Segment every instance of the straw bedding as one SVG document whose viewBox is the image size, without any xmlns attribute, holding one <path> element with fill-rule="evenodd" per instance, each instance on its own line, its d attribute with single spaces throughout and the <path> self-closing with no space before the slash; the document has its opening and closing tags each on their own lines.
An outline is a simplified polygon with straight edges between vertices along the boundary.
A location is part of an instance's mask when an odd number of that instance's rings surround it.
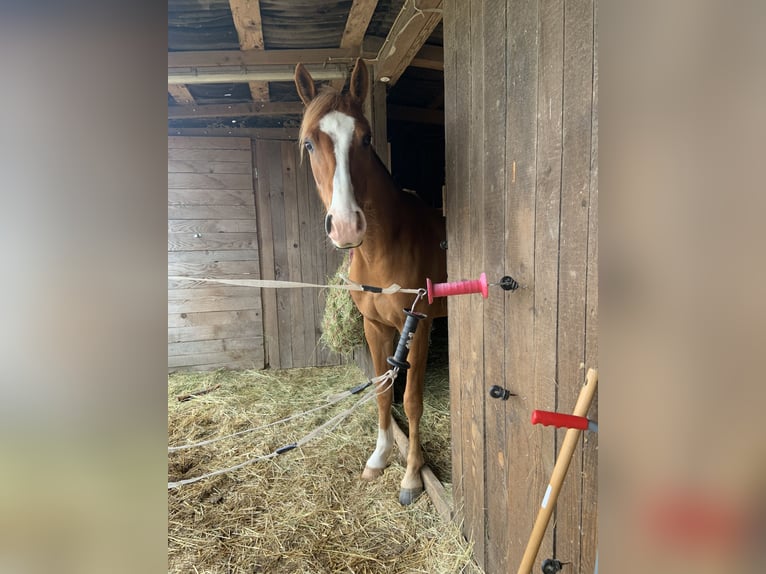
<svg viewBox="0 0 766 574">
<path fill-rule="evenodd" d="M 398 489 L 404 470 L 397 455 L 380 480 L 369 484 L 359 479 L 362 467 L 375 445 L 377 423 L 375 401 L 364 404 L 335 429 L 300 448 L 268 461 L 257 462 L 241 469 L 168 491 L 168 572 L 251 573 L 481 573 L 471 558 L 471 547 L 462 538 L 457 525 L 444 523 L 426 495 L 408 508 L 398 505 Z M 213 438 L 268 423 L 323 403 L 325 399 L 366 380 L 357 366 L 269 371 L 194 373 L 173 373 L 168 381 L 169 445 L 178 445 Z M 198 448 L 169 453 L 168 481 L 174 481 L 230 466 L 297 440 L 333 415 L 348 408 L 358 396 L 304 418 Z M 449 478 L 448 396 L 443 382 L 431 381 L 423 421 L 423 441 L 426 459 L 441 479 Z M 176 396 L 221 384 L 214 392 L 180 403 Z"/>
</svg>

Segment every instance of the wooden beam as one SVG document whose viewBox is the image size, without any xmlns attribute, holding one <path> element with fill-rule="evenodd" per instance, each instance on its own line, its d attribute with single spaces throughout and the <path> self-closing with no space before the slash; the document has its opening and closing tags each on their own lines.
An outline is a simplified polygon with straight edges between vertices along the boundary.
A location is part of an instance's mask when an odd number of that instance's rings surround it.
<svg viewBox="0 0 766 574">
<path fill-rule="evenodd" d="M 248 137 L 254 139 L 279 140 L 290 140 L 297 141 L 298 137 L 298 128 L 239 128 L 234 127 L 230 128 L 168 128 L 168 136 L 221 137 Z"/>
<path fill-rule="evenodd" d="M 252 65 L 245 67 L 224 66 L 200 68 L 173 68 L 168 70 L 168 84 L 238 83 L 242 83 L 254 81 L 287 81 L 292 82 L 294 78 L 295 66 L 285 65 Z M 336 63 L 327 65 L 311 64 L 306 66 L 315 80 L 320 81 L 347 77 L 349 70 L 349 65 Z"/>
<path fill-rule="evenodd" d="M 168 111 L 168 119 L 172 120 L 185 119 L 214 118 L 225 118 L 255 116 L 268 116 L 299 115 L 303 113 L 304 105 L 300 102 L 257 102 L 253 104 L 246 103 L 242 104 L 201 105 L 170 107 Z"/>
<path fill-rule="evenodd" d="M 230 6 L 235 27 L 237 31 L 241 50 L 264 50 L 264 44 L 259 0 L 229 0 Z M 249 85 L 252 98 L 254 102 L 269 101 L 268 81 L 250 81 Z"/>
<path fill-rule="evenodd" d="M 394 121 L 400 121 L 427 124 L 444 125 L 444 111 L 434 109 L 422 108 L 394 105 L 389 104 L 388 109 L 388 119 Z"/>
<path fill-rule="evenodd" d="M 403 72 L 411 63 L 417 53 L 422 47 L 442 18 L 442 8 L 443 0 L 420 0 L 417 9 L 415 3 L 408 0 L 404 4 L 385 41 L 378 55 L 378 64 L 375 80 L 378 81 L 386 77 L 391 85 L 395 84 Z"/>
<path fill-rule="evenodd" d="M 168 69 L 231 66 L 270 65 L 283 65 L 295 67 L 296 63 L 311 64 L 344 63 L 349 64 L 359 55 L 358 51 L 346 48 L 332 48 L 328 49 L 232 50 L 168 52 Z M 375 53 L 365 53 L 361 55 L 368 60 L 376 57 Z"/>
<path fill-rule="evenodd" d="M 439 46 L 423 45 L 417 53 L 409 65 L 415 67 L 443 71 L 444 67 L 444 57 L 443 48 Z"/>
<path fill-rule="evenodd" d="M 347 19 L 345 28 L 340 45 L 341 48 L 358 49 L 360 48 L 370 22 L 379 0 L 354 0 Z"/>
<path fill-rule="evenodd" d="M 340 45 L 341 49 L 351 49 L 352 51 L 359 52 L 367 29 L 379 0 L 354 0 L 349 12 L 344 31 Z M 338 79 L 331 82 L 331 85 L 338 90 L 342 89 L 345 80 Z"/>
<path fill-rule="evenodd" d="M 195 104 L 196 102 L 185 84 L 168 84 L 168 92 L 177 103 L 183 105 Z"/>
</svg>

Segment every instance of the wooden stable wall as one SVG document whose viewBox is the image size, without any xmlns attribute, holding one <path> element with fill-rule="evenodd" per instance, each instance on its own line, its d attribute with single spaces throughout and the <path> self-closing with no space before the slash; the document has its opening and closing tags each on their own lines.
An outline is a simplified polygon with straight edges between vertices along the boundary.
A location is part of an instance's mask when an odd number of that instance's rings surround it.
<svg viewBox="0 0 766 574">
<path fill-rule="evenodd" d="M 333 249 L 326 240 L 323 225 L 324 211 L 316 193 L 308 162 L 300 163 L 296 135 L 275 129 L 271 140 L 267 129 L 260 138 L 222 137 L 168 137 L 168 274 L 212 278 L 275 279 L 324 284 L 334 274 L 344 255 Z M 325 291 L 316 289 L 262 289 L 197 282 L 168 281 L 168 369 L 206 370 L 217 368 L 284 368 L 340 364 L 347 359 L 325 349 L 319 342 L 321 322 L 324 311 Z"/>
<path fill-rule="evenodd" d="M 323 284 L 335 273 L 343 258 L 343 253 L 334 249 L 327 238 L 324 229 L 324 209 L 317 194 L 308 159 L 301 162 L 296 139 L 286 140 L 254 139 L 254 163 L 257 169 L 256 202 L 263 278 Z M 316 289 L 263 290 L 264 331 L 266 338 L 268 364 L 274 368 L 302 367 L 339 364 L 344 360 L 341 356 L 326 349 L 319 341 L 325 304 L 325 291 Z"/>
<path fill-rule="evenodd" d="M 529 424 L 532 409 L 571 412 L 589 367 L 598 367 L 597 316 L 597 87 L 594 3 L 590 0 L 446 0 L 444 7 L 445 61 L 446 197 L 449 247 L 448 268 L 450 280 L 475 278 L 485 271 L 492 282 L 509 273 L 525 287 L 511 294 L 492 287 L 488 301 L 476 296 L 449 299 L 449 312 L 454 498 L 463 518 L 465 534 L 475 542 L 475 556 L 489 574 L 517 571 L 565 432 Z M 542 560 L 553 557 L 571 563 L 566 572 L 592 574 L 597 546 L 597 435 L 586 434 L 574 458 L 533 571 L 538 573 Z M 496 383 L 519 395 L 506 401 L 490 398 L 487 389 Z M 595 404 L 589 416 L 598 418 Z"/>
<path fill-rule="evenodd" d="M 259 278 L 260 274 L 252 174 L 251 143 L 249 138 L 168 137 L 168 276 L 239 278 Z M 168 280 L 168 370 L 206 370 L 218 368 L 264 368 L 264 350 L 261 294 L 258 289 L 201 282 Z"/>
</svg>

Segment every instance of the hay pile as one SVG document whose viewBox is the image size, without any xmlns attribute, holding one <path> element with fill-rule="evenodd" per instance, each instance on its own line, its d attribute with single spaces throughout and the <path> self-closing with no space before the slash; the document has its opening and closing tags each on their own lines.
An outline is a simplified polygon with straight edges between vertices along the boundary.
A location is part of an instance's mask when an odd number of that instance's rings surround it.
<svg viewBox="0 0 766 574">
<path fill-rule="evenodd" d="M 320 341 L 331 350 L 341 354 L 347 355 L 357 347 L 365 343 L 364 329 L 362 316 L 356 307 L 348 290 L 340 289 L 327 289 L 325 310 L 322 321 L 322 332 Z M 345 285 L 346 283 L 340 275 L 348 276 L 350 264 L 350 258 L 348 251 L 333 277 L 328 280 L 328 285 Z"/>
<path fill-rule="evenodd" d="M 471 558 L 471 547 L 463 541 L 457 525 L 443 523 L 426 495 L 407 508 L 398 505 L 398 488 L 404 469 L 396 456 L 382 478 L 372 484 L 359 480 L 360 471 L 375 445 L 377 420 L 374 401 L 361 407 L 331 433 L 273 460 L 255 463 L 239 470 L 168 491 L 168 572 L 329 573 L 339 572 L 368 573 L 480 573 Z M 350 388 L 365 379 L 355 365 L 332 368 L 208 373 L 174 373 L 168 377 L 169 445 L 194 442 L 260 425 L 318 405 L 329 396 Z M 351 397 L 340 404 L 295 421 L 200 448 L 169 454 L 168 479 L 174 481 L 235 464 L 296 440 L 354 401 Z M 180 403 L 174 397 L 218 384 L 222 385 L 212 393 Z M 432 426 L 425 421 L 435 414 L 426 406 L 423 430 Z M 449 438 L 444 453 L 449 458 Z"/>
</svg>

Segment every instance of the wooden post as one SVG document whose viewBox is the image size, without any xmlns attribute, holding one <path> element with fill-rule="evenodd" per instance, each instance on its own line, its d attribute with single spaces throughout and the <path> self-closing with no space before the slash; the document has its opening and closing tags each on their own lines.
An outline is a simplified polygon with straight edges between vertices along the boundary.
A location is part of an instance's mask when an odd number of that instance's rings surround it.
<svg viewBox="0 0 766 574">
<path fill-rule="evenodd" d="M 517 574 L 530 574 L 546 529 L 570 464 L 571 459 L 578 444 L 582 431 L 578 429 L 569 429 L 566 433 L 563 443 L 555 464 L 548 487 L 545 494 L 520 565 Z M 596 391 L 598 379 L 597 371 L 589 368 L 585 383 L 581 390 L 572 415 L 586 417 Z"/>
</svg>

